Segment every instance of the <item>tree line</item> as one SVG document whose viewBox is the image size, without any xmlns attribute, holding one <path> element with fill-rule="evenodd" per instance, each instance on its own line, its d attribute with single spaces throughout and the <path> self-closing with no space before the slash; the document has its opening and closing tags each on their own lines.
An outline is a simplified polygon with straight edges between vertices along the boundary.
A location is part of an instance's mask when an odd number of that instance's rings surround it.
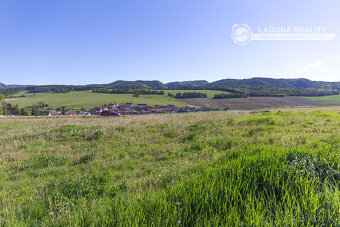
<svg viewBox="0 0 340 227">
<path fill-rule="evenodd" d="M 218 99 L 233 98 L 246 98 L 250 96 L 246 93 L 243 93 L 239 92 L 237 93 L 231 93 L 215 94 L 213 98 L 214 99 Z"/>
<path fill-rule="evenodd" d="M 266 87 L 244 86 L 237 89 L 221 88 L 222 89 L 215 88 L 218 90 L 224 91 L 229 93 L 220 94 L 216 94 L 213 99 L 233 98 L 256 97 L 274 97 L 297 96 L 308 96 L 306 97 L 324 96 L 339 95 L 340 91 L 329 87 L 329 86 L 325 87 L 315 88 L 288 88 Z"/>
<path fill-rule="evenodd" d="M 128 94 L 145 95 L 164 95 L 164 91 L 153 90 L 143 89 L 111 89 L 103 88 L 100 88 L 96 89 L 92 89 L 92 92 L 95 93 L 100 93 L 117 94 Z"/>
<path fill-rule="evenodd" d="M 0 94 L 2 94 L 6 97 L 9 97 L 16 94 L 20 92 L 26 91 L 27 90 L 23 87 L 11 87 L 13 88 L 8 88 L 2 89 L 0 90 Z"/>
<path fill-rule="evenodd" d="M 198 92 L 185 92 L 183 93 L 176 93 L 175 95 L 171 93 L 168 93 L 168 96 L 171 97 L 178 99 L 196 98 L 207 98 L 207 94 L 206 93 Z"/>
<path fill-rule="evenodd" d="M 17 105 L 12 105 L 11 103 L 3 102 L 2 102 L 0 110 L 0 115 L 4 114 L 6 115 L 25 116 L 43 116 L 46 114 L 43 112 L 43 108 L 48 108 L 49 106 L 50 105 L 43 103 L 45 102 L 39 102 L 39 103 L 25 108 L 21 108 Z M 0 96 L 0 102 L 1 100 L 1 94 Z"/>
</svg>

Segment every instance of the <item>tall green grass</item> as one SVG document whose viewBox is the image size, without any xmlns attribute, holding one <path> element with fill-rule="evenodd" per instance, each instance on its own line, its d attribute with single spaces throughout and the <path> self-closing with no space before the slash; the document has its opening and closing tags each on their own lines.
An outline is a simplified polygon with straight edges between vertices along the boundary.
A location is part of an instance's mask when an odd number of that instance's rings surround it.
<svg viewBox="0 0 340 227">
<path fill-rule="evenodd" d="M 335 111 L 276 112 L 259 111 L 253 112 L 203 113 L 172 115 L 134 116 L 123 118 L 31 118 L 1 119 L 0 134 L 0 226 L 274 226 L 336 226 L 340 224 L 340 202 L 339 198 L 340 160 L 338 128 L 340 124 L 340 114 Z"/>
</svg>

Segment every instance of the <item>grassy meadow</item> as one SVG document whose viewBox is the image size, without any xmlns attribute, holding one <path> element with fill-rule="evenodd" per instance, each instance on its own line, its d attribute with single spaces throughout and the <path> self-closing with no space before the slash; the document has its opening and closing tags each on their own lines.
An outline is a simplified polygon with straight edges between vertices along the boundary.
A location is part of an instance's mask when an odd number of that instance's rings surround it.
<svg viewBox="0 0 340 227">
<path fill-rule="evenodd" d="M 184 102 L 178 101 L 174 98 L 168 96 L 168 93 L 172 93 L 174 94 L 178 93 L 191 92 L 203 92 L 207 94 L 210 99 L 217 93 L 224 93 L 219 91 L 193 90 L 164 90 L 165 95 L 140 95 L 139 97 L 135 97 L 131 94 L 110 94 L 86 92 L 81 92 L 59 93 L 55 94 L 51 93 L 37 93 L 34 95 L 30 93 L 24 93 L 16 94 L 16 96 L 25 95 L 25 97 L 8 98 L 4 100 L 15 105 L 17 104 L 21 107 L 25 107 L 37 104 L 42 101 L 43 102 L 49 104 L 51 108 L 56 108 L 60 106 L 66 106 L 71 109 L 79 110 L 83 107 L 87 109 L 103 104 L 117 102 L 122 105 L 128 102 L 134 105 L 138 104 L 143 103 L 150 105 L 165 105 L 172 104 L 181 107 L 188 105 Z"/>
<path fill-rule="evenodd" d="M 171 104 L 179 106 L 187 106 L 184 102 L 180 102 L 173 98 L 167 96 L 157 95 L 140 95 L 139 97 L 135 97 L 131 94 L 106 94 L 102 93 L 82 92 L 72 92 L 68 93 L 59 93 L 55 94 L 51 93 L 38 93 L 34 95 L 29 93 L 25 93 L 26 97 L 15 98 L 11 98 L 5 99 L 5 101 L 13 104 L 17 104 L 21 107 L 31 106 L 32 105 L 37 104 L 41 101 L 50 105 L 50 107 L 55 108 L 62 106 L 66 106 L 71 109 L 79 110 L 83 107 L 87 109 L 91 108 L 108 103 L 112 103 L 117 102 L 122 105 L 128 102 L 132 103 L 135 105 L 142 103 L 145 103 L 149 105 L 167 104 Z"/>
<path fill-rule="evenodd" d="M 307 97 L 310 99 L 314 100 L 321 101 L 334 104 L 339 104 L 340 102 L 340 95 L 332 95 L 334 96 L 330 96 L 314 97 Z"/>
<path fill-rule="evenodd" d="M 339 191 L 340 169 L 340 133 L 340 109 L 335 109 L 296 111 L 240 111 L 138 116 L 126 116 L 119 118 L 81 117 L 22 117 L 0 118 L 0 226 L 274 226 L 336 226 L 340 224 L 340 195 Z"/>
</svg>

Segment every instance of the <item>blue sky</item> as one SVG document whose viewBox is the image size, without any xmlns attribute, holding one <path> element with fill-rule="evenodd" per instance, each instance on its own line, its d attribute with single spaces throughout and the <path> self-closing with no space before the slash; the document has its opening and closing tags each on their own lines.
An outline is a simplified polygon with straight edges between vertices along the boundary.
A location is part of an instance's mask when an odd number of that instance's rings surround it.
<svg viewBox="0 0 340 227">
<path fill-rule="evenodd" d="M 0 5 L 0 82 L 7 84 L 75 84 L 108 83 L 118 80 L 159 80 L 163 82 L 201 79 L 211 81 L 227 78 L 248 78 L 258 76 L 280 78 L 298 78 L 303 77 L 315 80 L 340 81 L 340 0 L 315 1 L 307 0 L 296 1 L 214 0 L 53 0 L 1 0 Z M 325 26 L 328 32 L 338 34 L 333 41 L 253 41 L 244 46 L 236 45 L 231 38 L 231 32 L 233 24 L 248 24 L 254 33 L 258 27 L 281 26 Z"/>
</svg>

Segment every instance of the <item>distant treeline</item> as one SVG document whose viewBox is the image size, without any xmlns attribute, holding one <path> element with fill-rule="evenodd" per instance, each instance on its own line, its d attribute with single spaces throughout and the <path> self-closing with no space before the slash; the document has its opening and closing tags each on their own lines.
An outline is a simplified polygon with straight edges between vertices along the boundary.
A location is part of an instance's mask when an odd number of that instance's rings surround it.
<svg viewBox="0 0 340 227">
<path fill-rule="evenodd" d="M 92 89 L 92 92 L 95 93 L 100 93 L 117 94 L 128 94 L 145 95 L 164 95 L 164 91 L 151 90 L 143 89 L 111 89 L 103 88 L 100 88 L 96 89 Z"/>
<path fill-rule="evenodd" d="M 168 96 L 173 97 L 177 99 L 181 99 L 194 98 L 207 98 L 207 94 L 206 93 L 196 92 L 186 92 L 182 93 L 176 93 L 174 96 L 172 93 L 168 93 Z"/>
<path fill-rule="evenodd" d="M 26 90 L 30 93 L 68 93 L 72 91 L 85 91 L 90 90 L 99 86 L 100 85 L 88 85 L 80 86 L 62 85 L 46 85 L 42 86 L 38 86 L 26 87 Z"/>
<path fill-rule="evenodd" d="M 39 109 L 38 105 L 27 108 L 19 108 L 19 106 L 17 105 L 13 105 L 10 103 L 5 103 L 5 102 L 1 104 L 2 110 L 0 111 L 1 113 L 6 115 L 25 116 L 37 116 L 44 115 L 42 111 Z"/>
<path fill-rule="evenodd" d="M 326 86 L 325 87 L 313 88 L 279 88 L 255 87 L 251 87 L 243 88 L 242 90 L 246 92 L 252 97 L 272 97 L 293 96 L 311 96 L 309 97 L 318 96 L 319 96 L 339 95 L 339 90 L 335 90 Z"/>
<path fill-rule="evenodd" d="M 221 94 L 215 94 L 213 98 L 214 99 L 218 99 L 233 98 L 245 98 L 249 97 L 248 94 L 244 93 L 225 93 Z"/>
<path fill-rule="evenodd" d="M 26 91 L 26 89 L 22 87 L 15 87 L 11 88 L 7 88 L 3 89 L 0 90 L 0 94 L 2 94 L 6 97 L 8 97 L 12 95 L 16 94 L 20 92 Z"/>
<path fill-rule="evenodd" d="M 1 105 L 0 115 L 3 114 L 7 115 L 24 116 L 45 116 L 44 109 L 49 107 L 49 104 L 47 104 L 43 102 L 39 102 L 39 103 L 28 107 L 22 108 L 21 109 L 18 105 L 14 105 L 10 103 L 4 102 Z"/>
<path fill-rule="evenodd" d="M 335 89 L 328 86 L 321 87 L 317 88 L 285 88 L 269 87 L 247 86 L 243 86 L 237 89 L 225 89 L 220 88 L 220 89 L 216 88 L 216 90 L 224 91 L 229 92 L 224 94 L 217 94 L 213 97 L 216 99 L 231 98 L 255 97 L 275 97 L 296 96 L 307 96 L 311 97 L 316 96 L 322 96 L 339 95 L 340 91 Z"/>
</svg>

